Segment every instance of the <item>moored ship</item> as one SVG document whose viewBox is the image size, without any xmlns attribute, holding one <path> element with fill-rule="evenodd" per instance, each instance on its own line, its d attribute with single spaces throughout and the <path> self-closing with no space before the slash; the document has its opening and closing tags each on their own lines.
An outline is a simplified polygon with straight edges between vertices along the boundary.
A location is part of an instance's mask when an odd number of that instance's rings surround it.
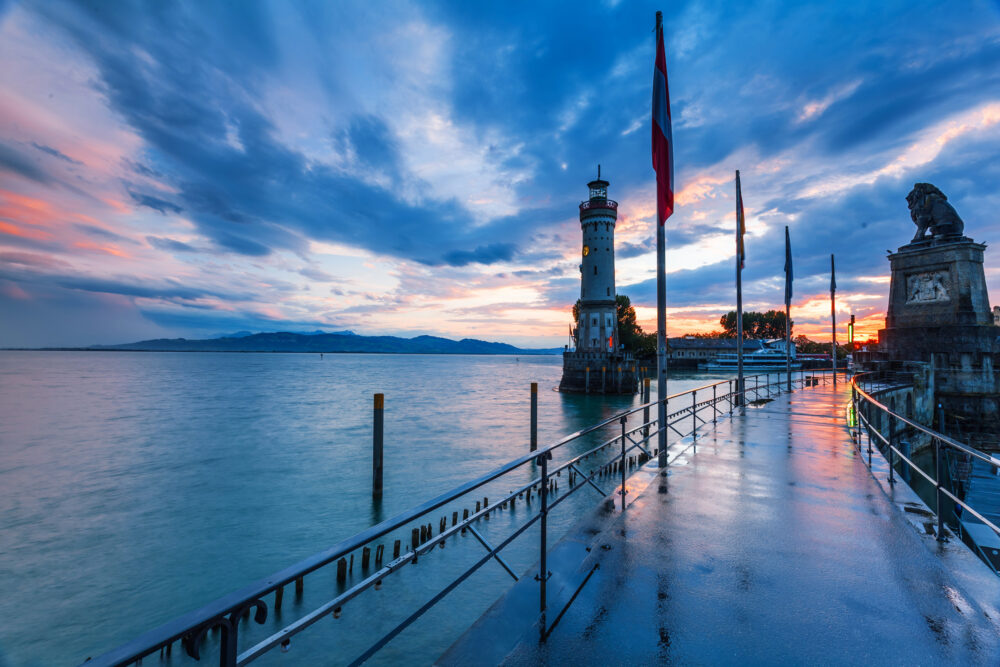
<svg viewBox="0 0 1000 667">
<path fill-rule="evenodd" d="M 785 348 L 779 346 L 769 347 L 765 345 L 759 349 L 743 354 L 743 371 L 748 372 L 758 372 L 781 371 L 786 370 Z M 728 353 L 719 355 L 707 363 L 699 365 L 702 370 L 711 371 L 737 371 L 739 366 L 739 355 L 734 353 Z M 791 370 L 798 370 L 803 367 L 795 358 L 795 347 L 793 343 L 791 351 L 791 361 L 790 366 Z"/>
</svg>

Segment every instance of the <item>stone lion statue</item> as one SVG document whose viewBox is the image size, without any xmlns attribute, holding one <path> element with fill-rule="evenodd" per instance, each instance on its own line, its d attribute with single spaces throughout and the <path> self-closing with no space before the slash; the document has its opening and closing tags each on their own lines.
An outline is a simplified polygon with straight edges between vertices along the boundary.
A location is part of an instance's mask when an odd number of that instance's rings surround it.
<svg viewBox="0 0 1000 667">
<path fill-rule="evenodd" d="M 906 198 L 910 212 L 911 218 L 918 228 L 912 242 L 921 241 L 929 229 L 933 236 L 952 235 L 961 235 L 964 230 L 964 224 L 954 208 L 947 201 L 947 197 L 934 185 L 927 183 L 916 183 Z"/>
</svg>

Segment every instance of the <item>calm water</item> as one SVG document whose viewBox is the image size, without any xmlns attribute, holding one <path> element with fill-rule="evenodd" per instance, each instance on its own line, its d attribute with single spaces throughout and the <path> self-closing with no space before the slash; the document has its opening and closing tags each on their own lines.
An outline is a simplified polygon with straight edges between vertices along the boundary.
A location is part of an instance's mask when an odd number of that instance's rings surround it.
<svg viewBox="0 0 1000 667">
<path fill-rule="evenodd" d="M 561 372 L 561 358 L 398 355 L 327 355 L 267 354 L 0 352 L 0 665 L 75 664 L 107 650 L 159 624 L 284 567 L 528 451 L 530 381 L 539 383 L 539 439 L 543 444 L 632 405 L 632 398 L 568 395 L 553 391 Z M 339 664 L 360 654 L 376 636 L 422 603 L 483 552 L 471 538 L 456 538 L 444 549 L 386 580 L 383 590 L 349 604 L 340 620 L 326 620 L 296 638 L 288 655 L 274 651 L 261 664 Z M 511 584 L 508 575 L 491 562 L 391 644 L 375 662 L 428 662 L 441 652 Z M 380 508 L 370 501 L 371 411 L 374 392 L 385 392 L 385 496 Z M 287 594 L 281 620 L 286 623 L 337 594 L 330 569 L 308 578 L 302 601 Z M 551 516 L 556 537 L 599 499 L 596 493 L 577 493 Z M 518 574 L 537 560 L 537 539 L 530 532 L 504 552 Z M 528 513 L 521 506 L 488 522 L 487 532 L 499 538 Z M 723 376 L 690 373 L 670 379 L 671 394 L 695 387 Z M 498 497 L 532 472 L 526 469 L 517 480 L 505 480 L 475 495 Z M 256 640 L 275 629 L 273 611 L 266 626 L 240 630 Z M 572 447 L 578 453 L 597 442 L 595 437 Z M 203 660 L 217 660 L 209 647 Z"/>
</svg>

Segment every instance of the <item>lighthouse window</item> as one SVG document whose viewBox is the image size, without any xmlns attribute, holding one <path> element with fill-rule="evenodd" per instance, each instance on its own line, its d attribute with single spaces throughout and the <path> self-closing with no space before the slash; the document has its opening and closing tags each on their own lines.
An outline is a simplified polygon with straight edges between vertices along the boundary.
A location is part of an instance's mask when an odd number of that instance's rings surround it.
<svg viewBox="0 0 1000 667">
<path fill-rule="evenodd" d="M 610 296 L 610 288 L 607 288 L 607 296 Z"/>
<path fill-rule="evenodd" d="M 594 275 L 597 275 L 598 273 L 598 268 L 595 264 L 594 269 Z"/>
</svg>

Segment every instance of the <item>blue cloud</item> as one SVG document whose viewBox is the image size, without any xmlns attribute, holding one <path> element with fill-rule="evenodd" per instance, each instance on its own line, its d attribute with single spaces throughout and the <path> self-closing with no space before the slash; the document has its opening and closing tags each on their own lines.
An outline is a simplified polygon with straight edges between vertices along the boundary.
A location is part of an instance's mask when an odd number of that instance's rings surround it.
<svg viewBox="0 0 1000 667">
<path fill-rule="evenodd" d="M 129 191 L 129 195 L 136 204 L 159 212 L 164 215 L 168 213 L 181 213 L 184 209 L 175 204 L 151 195 Z"/>
<path fill-rule="evenodd" d="M 31 142 L 31 145 L 38 150 L 51 156 L 74 165 L 82 165 L 83 163 L 70 157 L 58 150 L 49 146 L 35 142 Z"/>
</svg>

